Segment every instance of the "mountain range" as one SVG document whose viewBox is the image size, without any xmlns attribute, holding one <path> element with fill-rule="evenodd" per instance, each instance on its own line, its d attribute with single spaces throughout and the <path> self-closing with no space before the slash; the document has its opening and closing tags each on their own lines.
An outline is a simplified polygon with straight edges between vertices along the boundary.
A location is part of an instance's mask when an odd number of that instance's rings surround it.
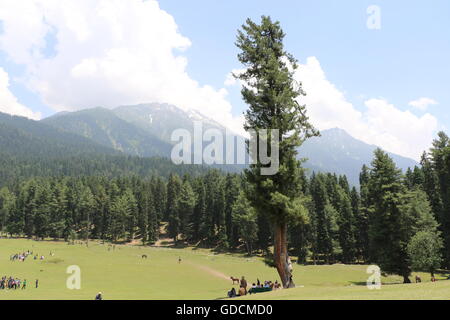
<svg viewBox="0 0 450 320">
<path fill-rule="evenodd" d="M 332 172 L 338 174 L 344 174 L 347 176 L 349 183 L 356 186 L 359 185 L 359 174 L 361 169 L 364 164 L 370 166 L 373 158 L 373 154 L 377 146 L 368 144 L 353 137 L 344 130 L 337 128 L 320 131 L 322 136 L 311 138 L 305 141 L 303 145 L 298 149 L 299 157 L 308 159 L 304 165 L 307 168 L 311 171 L 322 172 Z M 386 153 L 395 161 L 396 165 L 404 171 L 408 168 L 412 168 L 419 165 L 415 160 L 408 158 L 389 152 Z"/>
<path fill-rule="evenodd" d="M 50 158 L 59 158 L 62 156 L 71 156 L 97 154 L 116 155 L 120 154 L 120 152 L 97 143 L 81 135 L 69 132 L 38 121 L 30 120 L 23 117 L 13 116 L 4 113 L 0 113 L 0 154 L 17 157 L 28 158 L 37 157 L 49 159 Z"/>
<path fill-rule="evenodd" d="M 184 111 L 174 106 L 166 104 L 141 104 L 130 106 L 121 106 L 114 109 L 99 108 L 87 109 L 72 113 L 64 112 L 42 120 L 41 122 L 58 129 L 85 137 L 99 144 L 131 155 L 143 157 L 162 156 L 169 157 L 173 146 L 171 135 L 174 130 L 181 128 L 193 133 L 194 127 L 194 121 L 202 121 L 204 129 L 215 128 L 224 133 L 226 129 L 222 125 L 193 111 Z"/>
<path fill-rule="evenodd" d="M 34 121 L 23 118 L 0 114 L 0 146 L 3 152 L 16 153 L 25 155 L 38 154 L 49 156 L 49 154 L 72 154 L 85 153 L 122 154 L 143 157 L 169 157 L 173 146 L 171 135 L 175 129 L 185 129 L 192 133 L 194 129 L 194 121 L 202 121 L 204 130 L 211 128 L 216 129 L 225 134 L 226 128 L 215 121 L 204 116 L 198 112 L 183 110 L 173 105 L 152 103 L 129 106 L 121 106 L 114 109 L 99 108 L 87 109 L 75 112 L 62 112 L 40 121 Z M 337 174 L 345 174 L 352 185 L 359 185 L 359 173 L 363 164 L 369 165 L 373 157 L 373 152 L 377 147 L 363 142 L 354 138 L 342 129 L 336 128 L 322 131 L 320 137 L 315 137 L 308 140 L 298 149 L 299 158 L 308 158 L 304 165 L 310 171 L 333 172 Z M 418 165 L 416 161 L 395 154 L 389 153 L 399 168 L 404 169 Z M 22 141 L 18 146 L 7 145 L 13 135 Z M 224 169 L 236 171 L 242 169 L 242 166 L 228 166 Z"/>
</svg>

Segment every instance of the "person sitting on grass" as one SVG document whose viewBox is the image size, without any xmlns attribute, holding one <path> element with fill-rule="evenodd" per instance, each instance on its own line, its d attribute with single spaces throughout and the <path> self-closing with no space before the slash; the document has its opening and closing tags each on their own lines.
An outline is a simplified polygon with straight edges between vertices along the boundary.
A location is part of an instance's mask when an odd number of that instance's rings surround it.
<svg viewBox="0 0 450 320">
<path fill-rule="evenodd" d="M 240 287 L 239 292 L 239 296 L 245 296 L 247 293 L 245 288 L 244 287 Z"/>
<path fill-rule="evenodd" d="M 275 289 L 279 289 L 281 286 L 276 279 L 274 286 Z"/>
<path fill-rule="evenodd" d="M 233 298 L 237 296 L 237 294 L 235 288 L 233 287 L 228 293 L 228 297 L 231 298 Z"/>
</svg>

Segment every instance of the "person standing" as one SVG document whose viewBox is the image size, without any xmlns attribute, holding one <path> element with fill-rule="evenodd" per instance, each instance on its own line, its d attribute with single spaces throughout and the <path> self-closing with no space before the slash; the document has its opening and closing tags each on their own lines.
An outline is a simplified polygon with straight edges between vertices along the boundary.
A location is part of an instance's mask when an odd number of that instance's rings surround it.
<svg viewBox="0 0 450 320">
<path fill-rule="evenodd" d="M 244 277 L 243 275 L 240 282 L 240 288 L 243 288 L 246 296 L 247 293 L 247 282 Z"/>
<path fill-rule="evenodd" d="M 37 279 L 36 278 L 35 284 L 35 288 L 38 288 L 39 284 L 39 280 Z"/>
</svg>

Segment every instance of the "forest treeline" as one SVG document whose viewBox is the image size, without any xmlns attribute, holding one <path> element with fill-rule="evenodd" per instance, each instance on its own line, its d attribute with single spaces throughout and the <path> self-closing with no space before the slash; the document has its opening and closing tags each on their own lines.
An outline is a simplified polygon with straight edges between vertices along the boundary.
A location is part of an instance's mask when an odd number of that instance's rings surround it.
<svg viewBox="0 0 450 320">
<path fill-rule="evenodd" d="M 169 173 L 171 168 L 161 159 L 153 160 L 155 165 L 145 167 L 149 160 L 140 161 L 131 159 L 128 163 L 111 164 L 111 168 L 122 168 L 118 177 L 108 174 L 103 161 L 83 163 L 64 160 L 68 168 L 73 168 L 73 174 L 65 175 L 63 171 L 56 170 L 56 174 L 42 170 L 40 165 L 26 164 L 14 167 L 15 172 L 36 177 L 8 180 L 0 190 L 0 229 L 11 236 L 64 239 L 68 241 L 79 239 L 100 239 L 114 241 L 130 241 L 138 239 L 144 244 L 151 244 L 159 239 L 162 223 L 167 226 L 168 236 L 178 241 L 226 250 L 242 249 L 251 254 L 257 251 L 268 252 L 273 243 L 269 219 L 265 216 L 256 214 L 248 199 L 249 189 L 243 175 L 227 173 L 215 169 L 190 171 L 181 167 L 178 172 Z M 420 167 L 411 168 L 405 174 L 398 169 L 392 159 L 380 149 L 375 151 L 372 163 L 362 168 L 360 175 L 360 188 L 351 187 L 345 177 L 329 173 L 314 173 L 308 177 L 303 171 L 301 191 L 306 217 L 290 225 L 289 236 L 290 253 L 298 258 L 299 263 L 310 261 L 317 263 L 377 263 L 384 272 L 402 275 L 407 278 L 414 268 L 432 272 L 441 267 L 450 267 L 450 140 L 442 131 L 429 152 L 423 154 Z M 158 168 L 167 168 L 166 176 L 158 174 Z M 76 175 L 76 167 L 84 167 L 82 174 Z"/>
<path fill-rule="evenodd" d="M 108 178 L 129 177 L 129 176 L 150 177 L 154 175 L 166 178 L 172 173 L 180 175 L 188 174 L 194 176 L 203 174 L 211 168 L 210 166 L 198 165 L 176 165 L 166 158 L 158 157 L 146 158 L 142 158 L 134 156 L 120 155 L 95 154 L 75 155 L 53 154 L 50 158 L 38 156 L 21 156 L 3 153 L 0 149 L 0 187 L 7 186 L 13 186 L 18 183 L 34 177 L 69 177 L 100 176 Z M 225 170 L 232 171 L 237 171 L 230 168 L 224 168 L 227 166 L 222 166 Z"/>
</svg>

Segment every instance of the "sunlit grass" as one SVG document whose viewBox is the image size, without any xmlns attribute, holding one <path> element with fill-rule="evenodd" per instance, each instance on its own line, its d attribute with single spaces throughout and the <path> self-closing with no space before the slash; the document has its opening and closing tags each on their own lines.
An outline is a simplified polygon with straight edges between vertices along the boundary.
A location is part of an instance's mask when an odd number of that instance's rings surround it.
<svg viewBox="0 0 450 320">
<path fill-rule="evenodd" d="M 24 290 L 0 290 L 0 299 L 94 299 L 97 292 L 101 291 L 106 299 L 223 299 L 232 286 L 230 276 L 241 278 L 244 275 L 250 284 L 258 279 L 275 281 L 278 277 L 275 269 L 267 267 L 260 258 L 248 258 L 241 255 L 223 254 L 214 254 L 209 250 L 189 248 L 182 249 L 154 248 L 138 246 L 116 246 L 114 251 L 111 246 L 97 242 L 90 242 L 89 248 L 82 244 L 70 245 L 64 242 L 38 241 L 19 239 L 0 239 L 0 275 L 17 277 L 28 281 L 28 288 Z M 295 265 L 294 278 L 298 288 L 245 297 L 253 299 L 450 299 L 450 281 L 439 281 L 431 284 L 429 274 L 421 274 L 424 283 L 403 285 L 400 277 L 392 276 L 382 279 L 384 284 L 381 290 L 369 290 L 365 285 L 368 276 L 365 265 L 299 266 Z M 65 284 L 70 275 L 65 272 L 70 265 L 78 265 L 81 269 L 81 290 L 69 290 Z M 9 258 L 11 254 L 27 251 L 46 256 L 44 261 L 34 260 L 31 256 L 24 262 L 11 262 Z M 39 289 L 34 288 L 35 279 L 39 279 Z M 142 259 L 143 254 L 148 255 L 148 259 Z M 53 257 L 49 256 L 50 251 L 54 253 Z M 178 263 L 179 256 L 183 262 Z"/>
</svg>

